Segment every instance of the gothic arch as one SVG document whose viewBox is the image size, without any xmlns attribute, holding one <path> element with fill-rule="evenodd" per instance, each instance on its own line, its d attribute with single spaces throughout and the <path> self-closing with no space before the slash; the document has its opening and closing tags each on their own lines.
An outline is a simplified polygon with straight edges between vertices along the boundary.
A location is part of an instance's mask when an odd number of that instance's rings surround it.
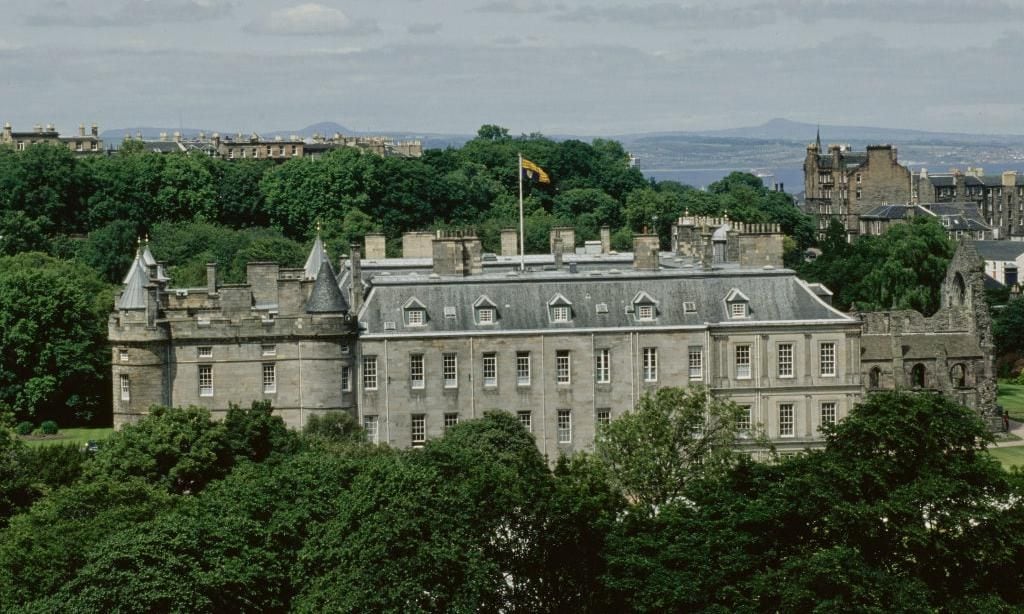
<svg viewBox="0 0 1024 614">
<path fill-rule="evenodd" d="M 967 297 L 967 290 L 965 281 L 963 275 L 958 271 L 955 275 L 953 281 L 953 304 L 956 306 L 962 306 L 966 303 Z"/>
<path fill-rule="evenodd" d="M 925 388 L 926 380 L 926 369 L 925 365 L 921 363 L 918 363 L 913 366 L 911 373 L 911 387 L 917 389 Z"/>
<path fill-rule="evenodd" d="M 968 368 L 962 363 L 957 363 L 952 366 L 950 370 L 950 379 L 951 383 L 954 388 L 965 388 L 968 384 Z"/>
<path fill-rule="evenodd" d="M 881 369 L 877 366 L 872 368 L 869 372 L 869 389 L 876 390 L 880 388 L 881 373 Z"/>
</svg>

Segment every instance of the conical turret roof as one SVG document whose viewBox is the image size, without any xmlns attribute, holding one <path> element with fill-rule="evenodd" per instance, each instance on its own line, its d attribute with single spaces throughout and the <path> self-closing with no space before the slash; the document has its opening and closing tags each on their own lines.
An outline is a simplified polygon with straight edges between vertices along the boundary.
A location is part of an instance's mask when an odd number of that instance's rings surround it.
<svg viewBox="0 0 1024 614">
<path fill-rule="evenodd" d="M 306 305 L 306 313 L 343 313 L 349 310 L 348 302 L 339 288 L 332 268 L 328 261 L 323 261 L 316 276 L 316 280 Z"/>
<path fill-rule="evenodd" d="M 148 272 L 143 262 L 142 254 L 138 251 L 131 267 L 123 281 L 124 287 L 116 307 L 121 310 L 146 309 L 146 293 L 145 286 L 149 281 Z"/>
<path fill-rule="evenodd" d="M 304 266 L 304 273 L 305 279 L 317 279 L 322 263 L 327 263 L 330 267 L 330 261 L 325 249 L 324 245 L 319 234 L 317 234 L 312 248 Z M 333 266 L 332 270 L 333 275 Z"/>
</svg>

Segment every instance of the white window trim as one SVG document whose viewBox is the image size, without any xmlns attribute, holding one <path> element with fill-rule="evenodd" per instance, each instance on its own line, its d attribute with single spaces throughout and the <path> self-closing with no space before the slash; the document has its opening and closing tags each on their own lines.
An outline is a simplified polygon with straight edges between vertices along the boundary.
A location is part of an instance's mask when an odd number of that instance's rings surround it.
<svg viewBox="0 0 1024 614">
<path fill-rule="evenodd" d="M 595 381 L 599 384 L 607 384 L 611 383 L 611 372 L 610 349 L 606 348 L 597 348 L 595 355 Z"/>
<path fill-rule="evenodd" d="M 374 391 L 378 390 L 379 383 L 378 360 L 376 356 L 364 356 L 362 360 L 361 380 L 362 380 L 363 389 L 369 391 Z M 372 364 L 372 374 L 367 374 L 367 367 Z M 372 377 L 372 385 L 368 384 L 370 383 Z"/>
<path fill-rule="evenodd" d="M 642 369 L 643 381 L 646 383 L 653 383 L 658 381 L 658 355 L 657 348 L 653 347 L 644 347 L 642 350 Z"/>
<path fill-rule="evenodd" d="M 572 444 L 572 429 L 572 409 L 559 409 L 556 413 L 556 436 L 558 444 Z M 567 427 L 562 427 L 562 417 L 566 418 Z"/>
<path fill-rule="evenodd" d="M 277 380 L 276 375 L 276 363 L 262 363 L 262 388 L 264 394 L 276 394 L 277 390 L 276 385 Z M 270 376 L 268 380 L 268 372 Z M 269 366 L 270 371 L 267 370 Z"/>
<path fill-rule="evenodd" d="M 517 386 L 530 386 L 532 377 L 532 358 L 530 352 L 524 352 L 516 354 L 516 372 Z M 521 359 L 525 360 L 525 378 L 520 373 L 520 361 Z"/>
<path fill-rule="evenodd" d="M 425 389 L 425 360 L 423 354 L 410 354 L 410 385 L 412 389 Z M 413 368 L 418 358 L 419 366 L 418 380 L 415 376 L 416 374 Z"/>
<path fill-rule="evenodd" d="M 780 379 L 793 379 L 795 376 L 795 344 L 790 342 L 786 342 L 780 343 L 776 346 L 777 372 L 777 377 Z M 783 366 L 782 357 L 783 353 L 782 348 L 787 345 L 789 349 L 789 359 L 788 363 L 789 369 L 789 374 L 782 374 L 782 367 Z"/>
<path fill-rule="evenodd" d="M 703 347 L 689 347 L 687 354 L 687 368 L 688 378 L 691 380 L 703 380 Z M 693 355 L 697 356 L 697 365 L 694 367 Z"/>
<path fill-rule="evenodd" d="M 214 397 L 214 382 L 213 378 L 212 365 L 199 365 L 197 371 L 197 375 L 199 394 L 200 397 Z M 202 374 L 205 369 L 209 376 L 209 386 L 203 386 L 203 378 Z"/>
<path fill-rule="evenodd" d="M 571 352 L 568 350 L 557 350 L 555 358 L 556 376 L 556 385 L 571 385 L 572 381 L 571 370 Z M 565 361 L 565 370 L 564 377 L 559 363 L 564 357 Z"/>
<path fill-rule="evenodd" d="M 481 375 L 483 386 L 486 388 L 493 388 L 497 387 L 498 381 L 497 354 L 493 352 L 489 352 L 483 354 L 481 361 Z M 492 362 L 493 374 L 488 378 L 487 371 L 488 362 Z"/>
<path fill-rule="evenodd" d="M 838 366 L 838 343 L 829 341 L 819 343 L 818 350 L 819 356 L 818 367 L 819 376 L 832 378 L 837 376 Z M 825 371 L 824 351 L 826 346 L 831 346 L 831 369 L 829 373 Z"/>
<path fill-rule="evenodd" d="M 129 375 L 125 374 L 121 374 L 119 378 L 120 390 L 120 397 L 121 401 L 130 401 L 131 394 L 130 393 L 130 379 Z"/>
<path fill-rule="evenodd" d="M 753 374 L 752 363 L 753 365 L 752 354 L 752 344 L 745 343 L 735 345 L 733 351 L 734 375 L 736 380 L 747 380 L 752 379 Z M 741 375 L 740 372 L 739 352 L 741 348 L 746 348 L 746 361 L 745 365 L 747 372 L 745 375 Z"/>
<path fill-rule="evenodd" d="M 458 388 L 458 357 L 457 353 L 451 352 L 442 353 L 442 375 L 444 388 L 449 389 L 453 389 Z M 451 373 L 453 377 L 449 378 L 449 367 L 448 362 L 451 358 Z"/>
<path fill-rule="evenodd" d="M 796 429 L 796 418 L 795 403 L 780 403 L 778 406 L 779 428 L 779 438 L 791 438 L 795 437 Z M 788 407 L 790 412 L 789 429 L 790 429 L 789 433 L 783 433 L 783 421 L 782 417 L 784 407 Z"/>
<path fill-rule="evenodd" d="M 426 440 L 426 414 L 413 414 L 410 418 L 410 442 L 413 447 L 419 447 L 425 444 Z M 417 422 L 420 428 L 417 430 Z"/>
</svg>

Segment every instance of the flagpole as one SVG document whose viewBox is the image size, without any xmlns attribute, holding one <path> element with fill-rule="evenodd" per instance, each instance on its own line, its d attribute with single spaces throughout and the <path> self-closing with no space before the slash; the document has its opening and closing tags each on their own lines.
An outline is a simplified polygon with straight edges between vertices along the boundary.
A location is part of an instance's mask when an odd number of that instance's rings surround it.
<svg viewBox="0 0 1024 614">
<path fill-rule="evenodd" d="M 519 196 L 519 241 L 520 263 L 520 270 L 525 272 L 524 229 L 523 196 L 523 183 L 522 156 L 519 152 L 518 157 Z"/>
</svg>

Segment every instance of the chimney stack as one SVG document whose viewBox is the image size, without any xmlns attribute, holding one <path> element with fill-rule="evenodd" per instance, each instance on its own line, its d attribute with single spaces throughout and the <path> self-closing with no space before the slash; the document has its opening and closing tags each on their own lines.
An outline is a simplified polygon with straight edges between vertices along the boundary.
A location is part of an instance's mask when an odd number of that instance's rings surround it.
<svg viewBox="0 0 1024 614">
<path fill-rule="evenodd" d="M 208 295 L 215 295 L 217 292 L 217 268 L 218 266 L 216 262 L 206 262 L 207 290 Z"/>
<path fill-rule="evenodd" d="M 351 272 L 350 295 L 351 314 L 358 314 L 361 308 L 363 297 L 363 290 L 361 268 L 361 249 L 358 243 L 353 242 L 350 246 L 350 262 Z"/>
<path fill-rule="evenodd" d="M 602 226 L 600 230 L 601 253 L 606 254 L 610 253 L 611 249 L 611 237 L 610 228 L 607 226 Z"/>
<path fill-rule="evenodd" d="M 85 126 L 84 124 L 80 124 L 79 127 L 79 136 L 85 136 Z"/>
<path fill-rule="evenodd" d="M 563 244 L 560 236 L 556 235 L 553 240 L 553 261 L 556 269 L 561 269 L 563 258 Z"/>
<path fill-rule="evenodd" d="M 98 127 L 98 125 L 94 122 L 91 126 L 91 132 L 92 136 L 97 137 L 99 136 Z"/>
<path fill-rule="evenodd" d="M 659 259 L 660 249 L 660 241 L 658 235 L 654 234 L 639 234 L 634 236 L 634 269 L 640 271 L 655 271 L 659 269 L 660 263 Z"/>
<path fill-rule="evenodd" d="M 369 233 L 365 235 L 365 257 L 371 260 L 386 259 L 386 242 L 385 235 L 378 233 Z"/>
</svg>

